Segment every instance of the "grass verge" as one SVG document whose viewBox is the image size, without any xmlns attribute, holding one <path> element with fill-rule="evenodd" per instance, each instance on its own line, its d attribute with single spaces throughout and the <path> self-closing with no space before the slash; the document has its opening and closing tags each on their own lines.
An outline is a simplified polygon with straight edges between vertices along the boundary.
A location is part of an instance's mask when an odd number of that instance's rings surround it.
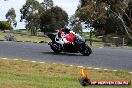
<svg viewBox="0 0 132 88">
<path fill-rule="evenodd" d="M 4 40 L 4 33 L 0 31 L 0 40 Z"/>
<path fill-rule="evenodd" d="M 68 66 L 59 64 L 37 63 L 39 62 L 34 63 L 27 61 L 21 61 L 5 60 L 1 60 L 0 58 L 0 88 L 83 88 L 79 83 L 78 78 L 82 77 L 81 76 L 81 73 L 80 68 L 76 67 L 73 66 L 73 67 Z M 118 72 L 100 70 L 88 69 L 86 70 L 90 73 L 90 78 L 91 80 L 102 79 L 124 79 L 131 80 L 132 82 L 132 74 L 129 73 L 125 71 L 116 71 Z M 105 88 L 132 88 L 132 86 L 105 86 Z M 104 86 L 89 86 L 85 88 L 104 88 Z"/>
<path fill-rule="evenodd" d="M 15 34 L 17 42 L 18 41 L 31 42 L 38 42 L 42 41 L 49 42 L 51 40 L 49 38 L 43 37 L 34 36 L 26 35 Z"/>
<path fill-rule="evenodd" d="M 32 36 L 26 34 L 22 34 L 20 31 L 20 33 L 13 31 L 15 32 L 13 32 L 16 39 L 16 41 L 30 42 L 38 42 L 42 41 L 47 42 L 52 41 L 50 39 L 46 37 Z M 4 37 L 4 36 L 7 34 L 1 31 L 0 32 L 0 40 L 5 40 Z"/>
</svg>

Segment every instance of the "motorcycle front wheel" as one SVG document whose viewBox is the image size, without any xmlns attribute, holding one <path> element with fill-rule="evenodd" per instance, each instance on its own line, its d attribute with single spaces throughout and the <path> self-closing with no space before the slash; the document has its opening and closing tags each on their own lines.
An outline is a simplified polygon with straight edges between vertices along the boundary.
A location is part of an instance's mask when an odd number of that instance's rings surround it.
<svg viewBox="0 0 132 88">
<path fill-rule="evenodd" d="M 79 51 L 82 55 L 86 56 L 89 56 L 92 52 L 91 48 L 88 46 L 83 46 L 82 48 L 81 46 Z"/>
</svg>

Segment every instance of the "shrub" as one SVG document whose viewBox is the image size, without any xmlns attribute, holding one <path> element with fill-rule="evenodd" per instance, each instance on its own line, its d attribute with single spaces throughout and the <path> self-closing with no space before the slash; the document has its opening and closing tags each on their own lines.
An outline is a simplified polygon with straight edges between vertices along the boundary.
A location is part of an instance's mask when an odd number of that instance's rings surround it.
<svg viewBox="0 0 132 88">
<path fill-rule="evenodd" d="M 10 30 L 11 28 L 11 24 L 9 22 L 5 21 L 0 21 L 0 30 Z"/>
</svg>

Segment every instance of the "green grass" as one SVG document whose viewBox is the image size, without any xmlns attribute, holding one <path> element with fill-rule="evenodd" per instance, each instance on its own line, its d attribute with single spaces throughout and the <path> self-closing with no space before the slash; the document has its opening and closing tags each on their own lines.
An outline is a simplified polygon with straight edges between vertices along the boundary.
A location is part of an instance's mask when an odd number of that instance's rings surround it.
<svg viewBox="0 0 132 88">
<path fill-rule="evenodd" d="M 29 30 L 23 29 L 19 29 L 21 30 L 12 30 L 11 32 L 15 34 L 29 34 Z"/>
<path fill-rule="evenodd" d="M 52 64 L 44 63 L 46 64 L 38 63 L 34 63 L 26 61 L 20 61 L 4 60 L 0 60 L 0 88 L 83 88 L 79 83 L 78 79 L 81 77 L 81 72 L 80 68 L 76 67 L 71 67 L 66 65 L 56 64 Z M 100 70 L 87 69 L 90 75 L 90 79 L 92 80 L 101 79 L 124 79 L 131 80 L 132 82 L 132 74 L 130 74 L 126 71 L 116 71 L 118 72 Z M 98 86 L 90 86 L 85 88 L 128 88 L 132 87 L 132 86 L 104 86 L 106 87 Z"/>
<path fill-rule="evenodd" d="M 26 30 L 21 31 L 17 31 L 19 30 L 15 31 L 17 30 L 13 31 L 14 35 L 16 39 L 16 41 L 20 41 L 29 42 L 38 42 L 43 41 L 47 42 L 51 41 L 49 38 L 45 37 L 34 36 L 30 36 L 27 32 L 24 31 Z M 1 31 L 0 32 L 0 40 L 5 40 L 4 37 L 4 36 L 7 34 Z M 26 33 L 27 33 L 27 34 L 26 35 Z"/>
<path fill-rule="evenodd" d="M 90 38 L 90 33 L 88 32 L 83 32 L 81 35 L 85 38 Z M 97 38 L 94 33 L 93 35 L 92 33 L 92 38 Z"/>
<path fill-rule="evenodd" d="M 51 40 L 49 38 L 45 37 L 34 36 L 26 35 L 15 34 L 16 38 L 16 41 L 20 41 L 31 42 L 38 42 L 42 41 L 49 42 Z"/>
<path fill-rule="evenodd" d="M 0 40 L 3 40 L 4 38 L 4 33 L 0 31 Z"/>
</svg>

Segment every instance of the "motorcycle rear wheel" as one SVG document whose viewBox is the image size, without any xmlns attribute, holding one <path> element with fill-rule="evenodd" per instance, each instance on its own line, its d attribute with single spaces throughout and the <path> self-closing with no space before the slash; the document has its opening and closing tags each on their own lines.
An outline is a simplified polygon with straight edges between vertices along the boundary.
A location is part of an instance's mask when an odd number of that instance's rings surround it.
<svg viewBox="0 0 132 88">
<path fill-rule="evenodd" d="M 51 48 L 55 53 L 59 53 L 62 52 L 60 46 L 57 44 L 53 44 L 52 43 Z"/>
</svg>

